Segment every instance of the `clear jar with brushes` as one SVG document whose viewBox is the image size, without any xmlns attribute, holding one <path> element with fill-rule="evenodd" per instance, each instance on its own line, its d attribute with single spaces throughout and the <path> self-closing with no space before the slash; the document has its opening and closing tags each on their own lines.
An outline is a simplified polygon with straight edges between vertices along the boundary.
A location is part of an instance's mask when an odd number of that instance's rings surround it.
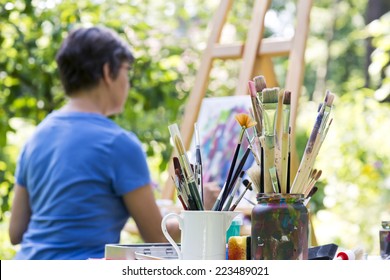
<svg viewBox="0 0 390 280">
<path fill-rule="evenodd" d="M 379 233 L 380 243 L 380 254 L 381 258 L 386 260 L 390 260 L 390 221 L 382 221 L 382 228 Z"/>
<path fill-rule="evenodd" d="M 304 260 L 308 258 L 308 209 L 303 205 L 304 199 L 303 194 L 291 194 L 269 193 L 270 194 L 258 193 L 257 198 L 258 204 L 254 206 L 251 216 L 251 260 Z"/>
</svg>

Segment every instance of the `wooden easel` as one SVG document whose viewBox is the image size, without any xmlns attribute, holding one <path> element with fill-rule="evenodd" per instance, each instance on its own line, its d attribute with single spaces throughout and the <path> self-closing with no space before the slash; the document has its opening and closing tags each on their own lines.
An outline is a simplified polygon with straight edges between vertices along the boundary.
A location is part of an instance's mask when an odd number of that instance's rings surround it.
<svg viewBox="0 0 390 280">
<path fill-rule="evenodd" d="M 182 138 L 185 148 L 189 149 L 193 133 L 193 126 L 198 117 L 202 101 L 205 95 L 208 84 L 209 75 L 212 67 L 213 60 L 218 59 L 224 60 L 229 59 L 242 59 L 235 95 L 248 94 L 247 82 L 257 75 L 264 75 L 268 87 L 278 86 L 271 58 L 279 56 L 288 56 L 288 67 L 286 81 L 284 88 L 292 91 L 291 102 L 291 123 L 292 135 L 294 135 L 298 105 L 298 101 L 303 80 L 304 66 L 304 56 L 309 28 L 309 18 L 313 0 L 298 0 L 297 9 L 295 33 L 293 38 L 271 38 L 263 39 L 264 29 L 264 19 L 272 0 L 254 0 L 253 11 L 245 42 L 241 44 L 219 44 L 220 35 L 234 0 L 221 0 L 213 19 L 211 33 L 208 40 L 195 81 L 193 88 L 188 99 L 180 129 Z M 174 199 L 175 189 L 172 180 L 168 179 L 162 193 L 162 198 L 169 199 Z M 295 147 L 295 139 L 292 139 L 291 145 L 292 161 L 292 170 L 291 174 L 295 174 L 299 163 Z M 169 165 L 169 174 L 174 174 L 172 165 L 170 160 Z"/>
</svg>

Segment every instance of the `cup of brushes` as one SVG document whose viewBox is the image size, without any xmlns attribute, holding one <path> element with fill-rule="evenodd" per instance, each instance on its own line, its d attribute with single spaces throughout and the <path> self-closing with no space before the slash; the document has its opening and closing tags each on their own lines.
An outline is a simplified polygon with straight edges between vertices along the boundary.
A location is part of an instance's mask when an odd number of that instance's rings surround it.
<svg viewBox="0 0 390 280">
<path fill-rule="evenodd" d="M 264 76 L 258 76 L 248 83 L 252 107 L 249 114 L 237 114 L 236 119 L 241 128 L 237 143 L 226 180 L 210 212 L 216 211 L 223 212 L 234 211 L 247 190 L 255 190 L 257 194 L 257 202 L 252 209 L 251 220 L 251 259 L 257 260 L 268 259 L 272 260 L 283 259 L 308 259 L 308 212 L 306 206 L 310 199 L 318 189 L 315 185 L 323 172 L 313 168 L 315 159 L 326 136 L 332 121 L 330 117 L 334 95 L 327 90 L 322 104 L 320 104 L 317 116 L 296 174 L 291 174 L 290 142 L 294 135 L 290 125 L 290 111 L 291 91 L 275 88 L 267 88 Z M 202 166 L 198 127 L 195 123 L 196 162 L 191 164 L 186 153 L 177 124 L 173 124 L 168 127 L 177 155 L 173 158 L 174 168 L 174 174 L 172 178 L 176 187 L 178 197 L 185 211 L 205 211 L 203 196 Z M 245 134 L 249 144 L 242 157 L 238 157 Z M 255 163 L 247 170 L 242 170 L 251 152 Z M 234 203 L 233 200 L 241 184 L 246 188 Z M 252 137 L 248 134 L 248 130 L 253 130 Z M 243 179 L 246 173 L 248 179 Z"/>
<path fill-rule="evenodd" d="M 226 258 L 226 233 L 230 226 L 232 221 L 239 212 L 234 212 L 239 200 L 232 204 L 233 198 L 228 192 L 227 196 L 219 199 L 218 205 L 218 212 L 215 208 L 208 212 L 204 206 L 202 172 L 200 148 L 198 143 L 199 137 L 196 136 L 197 155 L 195 164 L 191 165 L 184 148 L 179 130 L 177 124 L 169 125 L 169 129 L 177 154 L 173 159 L 175 174 L 173 178 L 176 188 L 178 197 L 184 209 L 179 215 L 175 213 L 170 213 L 163 218 L 161 226 L 165 236 L 177 252 L 179 259 L 191 260 L 196 259 L 200 259 L 205 260 L 209 259 L 222 260 Z M 181 230 L 181 246 L 179 247 L 169 234 L 166 227 L 167 220 L 172 218 L 177 219 Z M 251 188 L 251 182 L 246 180 L 246 189 Z M 198 135 L 196 124 L 194 132 Z"/>
<path fill-rule="evenodd" d="M 294 137 L 290 124 L 290 110 L 291 92 L 277 88 L 267 88 L 264 76 L 256 76 L 248 85 L 252 103 L 252 109 L 255 120 L 258 124 L 255 128 L 260 144 L 260 164 L 253 166 L 247 171 L 248 175 L 258 191 L 257 198 L 257 204 L 253 207 L 251 217 L 251 259 L 258 260 L 292 260 L 308 258 L 308 211 L 306 206 L 310 199 L 318 189 L 315 185 L 323 172 L 313 168 L 315 159 L 326 136 L 332 121 L 330 115 L 334 98 L 333 94 L 327 91 L 322 104 L 320 104 L 317 116 L 296 174 L 291 174 L 290 140 Z"/>
</svg>

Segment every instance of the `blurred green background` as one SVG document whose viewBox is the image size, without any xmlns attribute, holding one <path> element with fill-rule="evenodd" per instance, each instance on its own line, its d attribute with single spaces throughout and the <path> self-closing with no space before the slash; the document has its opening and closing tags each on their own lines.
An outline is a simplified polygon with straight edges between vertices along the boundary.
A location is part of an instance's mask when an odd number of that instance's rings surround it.
<svg viewBox="0 0 390 280">
<path fill-rule="evenodd" d="M 129 98 L 124 113 L 114 119 L 124 128 L 134 131 L 144 143 L 158 196 L 167 178 L 167 162 L 172 151 L 167 125 L 180 121 L 187 98 L 192 87 L 209 32 L 208 25 L 220 0 L 163 0 L 31 0 L 0 0 L 0 233 L 0 259 L 11 259 L 18 247 L 9 244 L 8 227 L 14 180 L 13 175 L 19 150 L 39 122 L 50 112 L 60 107 L 65 101 L 56 70 L 55 54 L 67 32 L 75 26 L 106 25 L 120 32 L 132 46 L 136 61 Z M 297 144 L 300 155 L 304 149 L 315 118 L 317 107 L 327 88 L 335 93 L 334 121 L 316 162 L 316 167 L 323 171 L 318 193 L 313 198 L 310 205 L 315 231 L 319 244 L 334 243 L 349 249 L 361 246 L 371 255 L 379 255 L 379 231 L 382 220 L 390 220 L 390 141 L 386 138 L 390 128 L 390 12 L 390 2 L 385 0 L 323 0 L 314 2 L 311 14 L 310 31 L 306 49 L 304 86 L 299 108 Z M 274 0 L 265 20 L 267 36 L 283 35 L 289 36 L 294 26 L 295 1 Z M 231 96 L 237 82 L 238 61 L 215 62 L 206 96 Z M 244 40 L 251 13 L 253 0 L 242 0 L 234 3 L 222 36 L 222 43 Z M 287 63 L 286 59 L 276 59 L 276 73 L 283 88 Z"/>
</svg>

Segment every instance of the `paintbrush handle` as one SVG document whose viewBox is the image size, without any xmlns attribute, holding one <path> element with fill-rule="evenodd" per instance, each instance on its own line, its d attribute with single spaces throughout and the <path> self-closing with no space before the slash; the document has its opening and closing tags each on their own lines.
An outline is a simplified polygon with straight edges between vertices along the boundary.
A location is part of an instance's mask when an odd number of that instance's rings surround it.
<svg viewBox="0 0 390 280">
<path fill-rule="evenodd" d="M 260 151 L 261 161 L 260 179 L 260 193 L 265 193 L 264 186 L 265 181 L 264 176 L 264 170 L 265 166 L 264 159 L 264 149 L 261 145 Z"/>
<path fill-rule="evenodd" d="M 228 199 L 223 208 L 222 211 L 229 211 L 230 205 L 231 207 L 231 201 L 232 203 L 233 197 L 231 196 L 229 196 Z"/>
<path fill-rule="evenodd" d="M 318 114 L 312 130 L 308 141 L 306 145 L 303 157 L 299 166 L 298 171 L 291 188 L 291 191 L 298 193 L 302 191 L 302 183 L 306 177 L 309 171 L 306 169 L 310 168 L 310 163 L 313 163 L 314 157 L 312 161 L 313 151 L 314 147 L 319 140 L 320 137 L 319 134 L 320 127 L 322 126 L 322 122 L 324 115 L 325 105 L 322 105 Z"/>
<path fill-rule="evenodd" d="M 247 190 L 251 187 L 251 183 L 249 183 L 240 195 L 233 205 L 229 210 L 230 211 L 234 211 L 237 206 L 244 196 Z"/>
<path fill-rule="evenodd" d="M 241 159 L 236 169 L 233 177 L 226 193 L 227 194 L 226 197 L 222 197 L 220 208 L 222 208 L 222 206 L 224 203 L 227 197 L 231 191 L 238 177 L 241 172 L 246 161 L 248 157 L 250 152 L 250 148 L 247 148 L 246 152 L 245 150 L 245 153 Z"/>
<path fill-rule="evenodd" d="M 178 198 L 182 205 L 184 210 L 188 210 L 188 208 L 185 203 L 181 195 L 179 193 Z"/>
<path fill-rule="evenodd" d="M 274 167 L 272 167 L 269 171 L 271 178 L 272 188 L 275 193 L 280 193 L 280 190 L 279 186 L 276 172 L 276 168 Z"/>
<path fill-rule="evenodd" d="M 204 197 L 203 182 L 202 169 L 202 165 L 198 165 L 200 166 L 197 166 L 197 184 L 198 190 L 199 190 L 202 203 L 204 203 Z"/>
<path fill-rule="evenodd" d="M 288 139 L 289 141 L 288 135 L 287 133 L 283 133 L 282 138 L 282 154 L 281 171 L 280 175 L 281 183 L 281 192 L 283 193 L 287 193 L 287 178 L 288 158 Z"/>
<path fill-rule="evenodd" d="M 281 181 L 281 177 L 280 176 L 282 173 L 282 149 L 281 147 L 283 143 L 281 143 L 280 138 L 278 141 L 278 136 L 279 135 L 275 134 L 275 138 L 274 157 L 274 165 L 275 167 L 278 180 Z"/>
<path fill-rule="evenodd" d="M 219 194 L 211 210 L 213 211 L 217 211 L 218 208 L 221 201 L 224 190 L 226 187 L 226 182 L 225 184 L 219 193 Z"/>
<path fill-rule="evenodd" d="M 265 193 L 272 193 L 273 191 L 271 177 L 269 171 L 274 165 L 274 148 L 272 144 L 271 144 L 273 140 L 269 139 L 269 137 L 274 137 L 272 136 L 265 136 L 266 141 L 264 149 L 264 161 L 265 159 L 264 166 L 264 189 Z M 267 142 L 268 139 L 268 144 Z"/>
<path fill-rule="evenodd" d="M 225 198 L 226 199 L 229 189 L 229 187 L 234 169 L 235 167 L 239 152 L 241 144 L 241 142 L 239 142 L 236 146 L 231 165 L 229 169 L 227 178 L 225 183 L 225 187 L 223 189 L 222 198 L 221 196 L 221 201 L 218 206 L 218 207 L 216 208 L 220 210 L 222 207 L 221 202 L 223 202 Z"/>
<path fill-rule="evenodd" d="M 289 127 L 288 132 L 288 146 L 287 163 L 287 167 L 286 184 L 286 193 L 290 193 L 291 189 L 290 178 L 291 180 L 291 127 Z"/>
<path fill-rule="evenodd" d="M 236 183 L 232 191 L 229 196 L 228 201 L 225 203 L 223 208 L 222 211 L 228 211 L 231 205 L 233 199 L 235 195 L 235 194 L 240 186 L 241 184 L 241 176 L 239 180 L 237 183 Z"/>
<path fill-rule="evenodd" d="M 203 204 L 202 204 L 198 190 L 196 184 L 194 180 L 192 180 L 188 182 L 189 189 L 192 197 L 195 203 L 197 210 L 204 210 Z"/>
</svg>

